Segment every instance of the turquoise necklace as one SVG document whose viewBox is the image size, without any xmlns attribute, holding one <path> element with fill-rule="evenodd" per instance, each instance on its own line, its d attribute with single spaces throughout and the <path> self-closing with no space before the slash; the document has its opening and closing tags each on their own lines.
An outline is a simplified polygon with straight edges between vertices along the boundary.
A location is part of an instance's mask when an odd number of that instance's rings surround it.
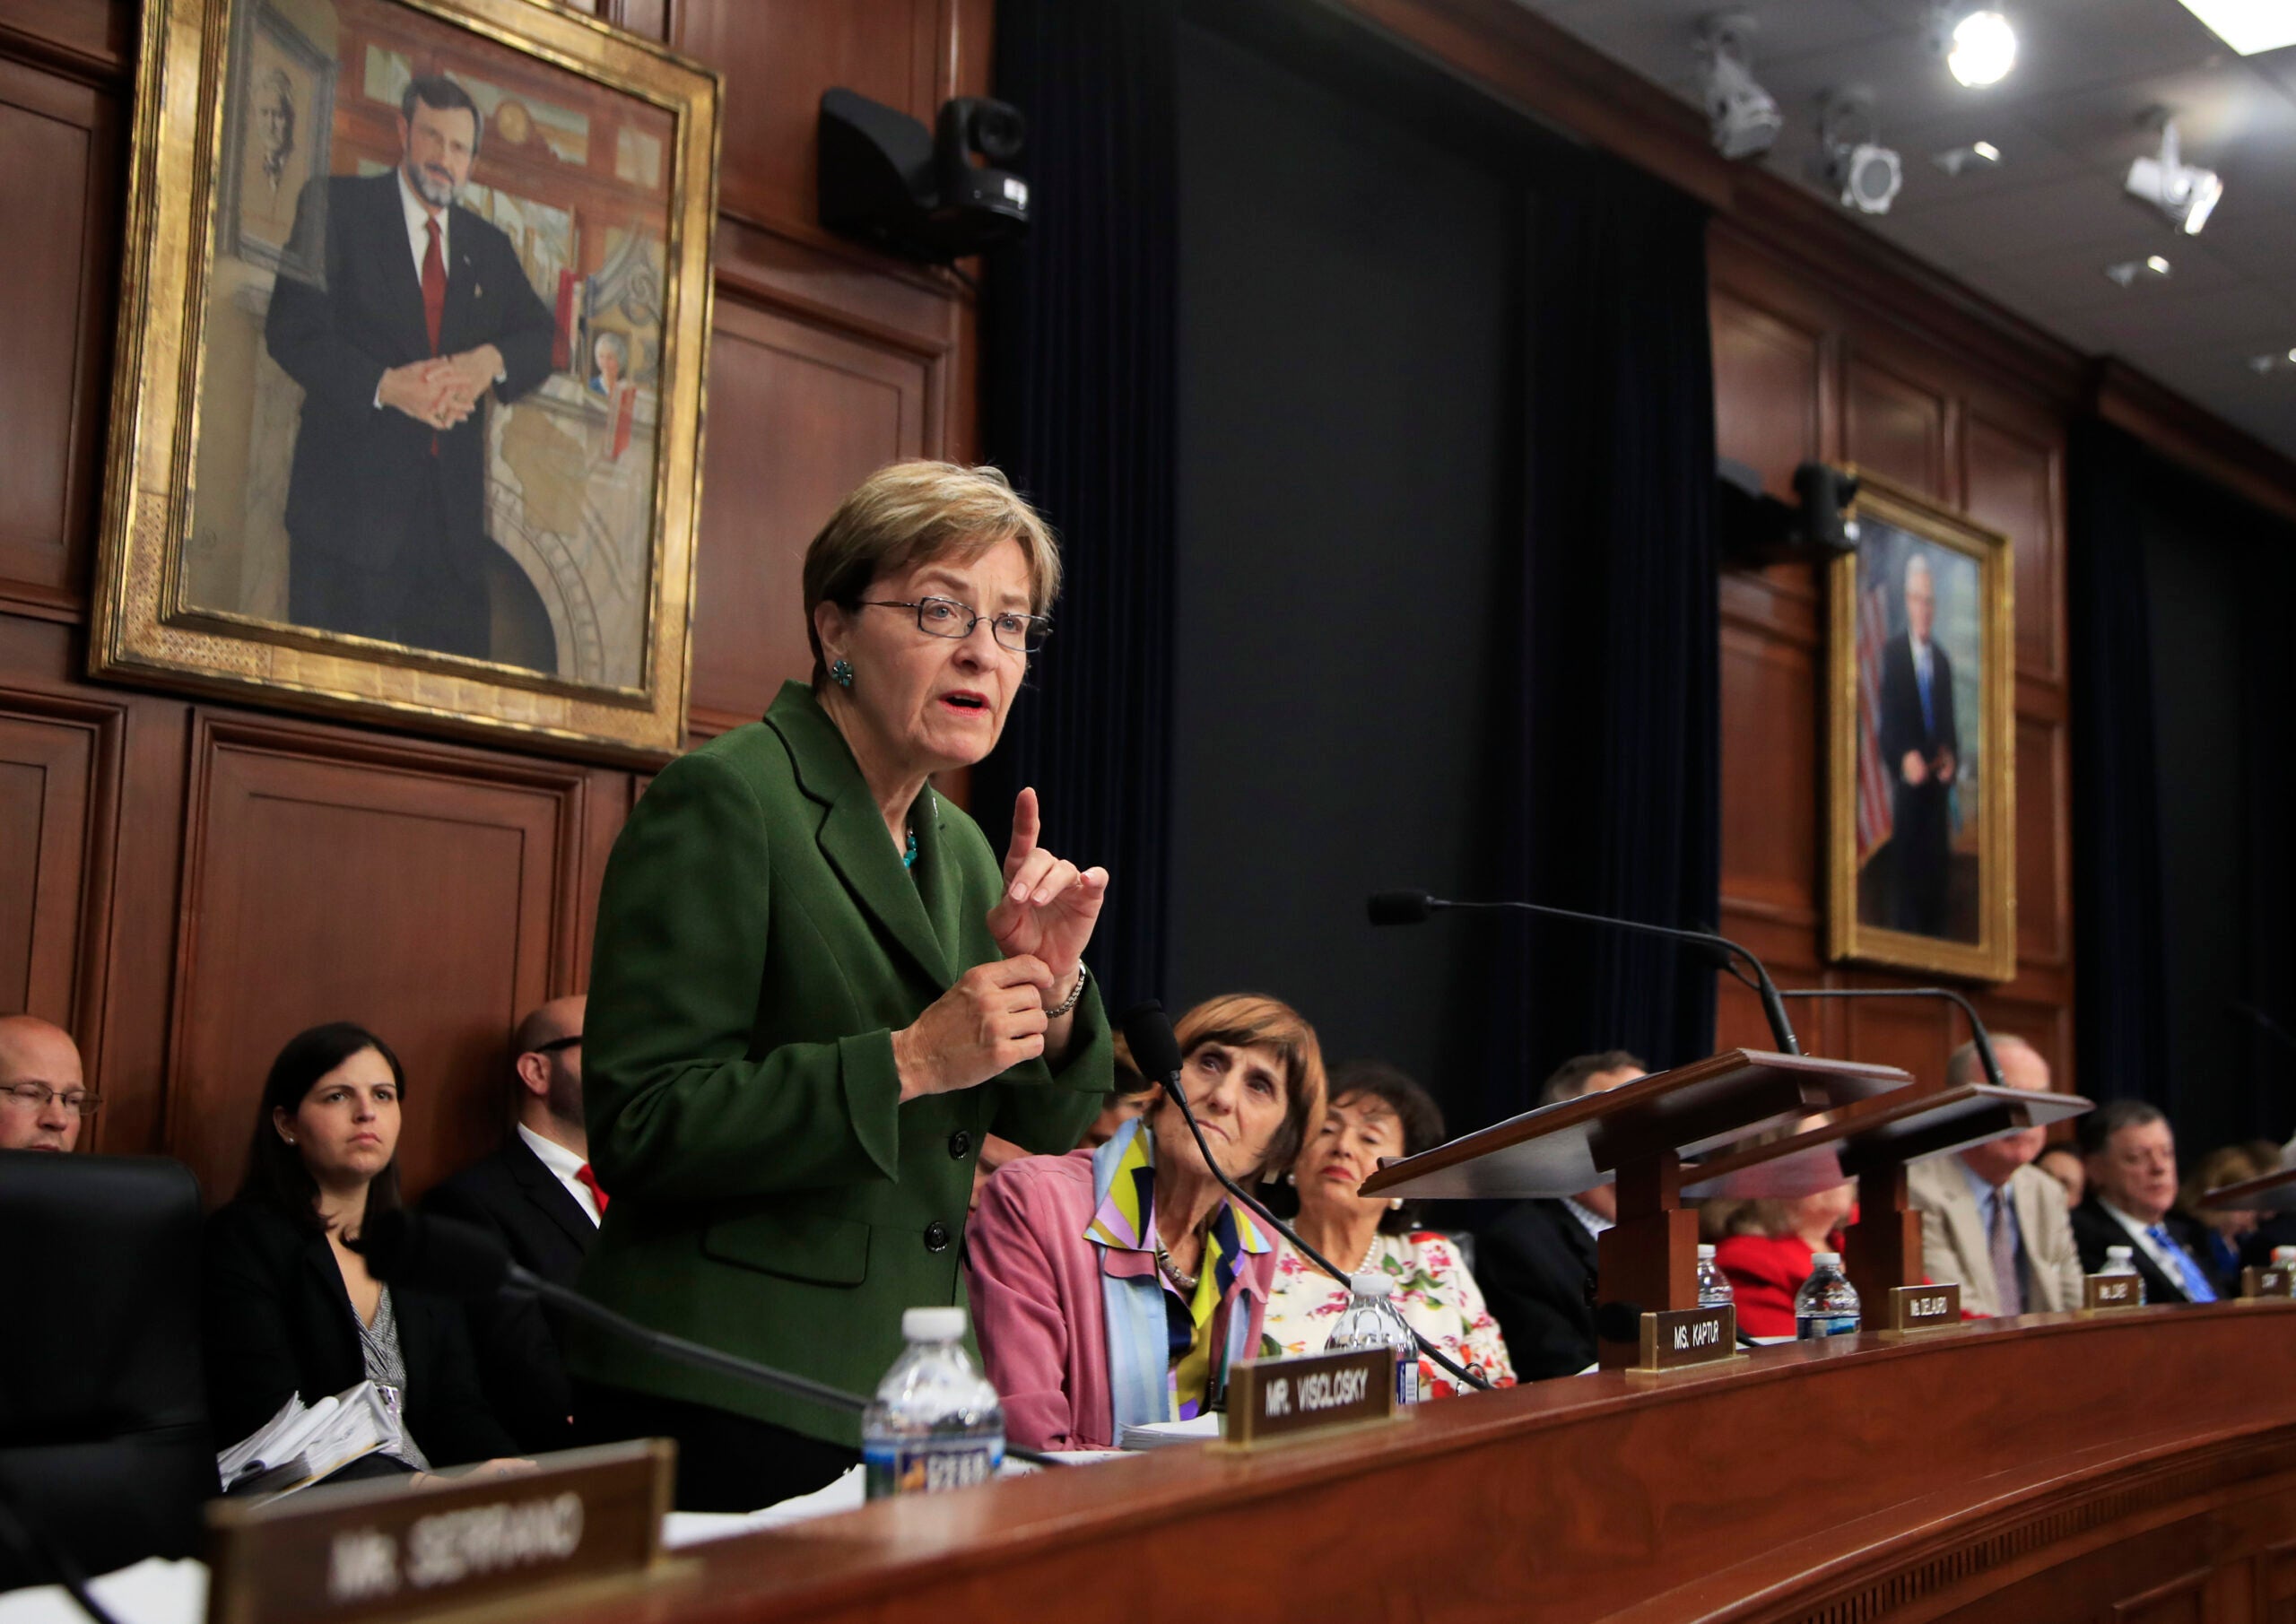
<svg viewBox="0 0 2296 1624">
<path fill-rule="evenodd" d="M 918 850 L 916 831 L 912 829 L 908 831 L 906 846 L 902 857 L 902 863 L 905 871 L 912 869 L 916 861 Z"/>
</svg>

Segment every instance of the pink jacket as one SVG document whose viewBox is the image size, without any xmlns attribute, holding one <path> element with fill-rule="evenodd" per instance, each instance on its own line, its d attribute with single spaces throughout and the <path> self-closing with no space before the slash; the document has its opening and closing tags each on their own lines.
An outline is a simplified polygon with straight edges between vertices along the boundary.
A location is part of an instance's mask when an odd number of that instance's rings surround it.
<svg viewBox="0 0 2296 1624">
<path fill-rule="evenodd" d="M 1003 1403 L 1008 1441 L 1037 1449 L 1110 1448 L 1115 1443 L 1103 1279 L 1153 1276 L 1153 1254 L 1100 1246 L 1083 1235 L 1095 1212 L 1093 1151 L 1082 1149 L 1064 1156 L 1028 1157 L 1008 1163 L 987 1180 L 967 1232 L 972 1318 L 987 1371 Z M 1248 1346 L 1257 1346 L 1277 1257 L 1273 1250 L 1250 1256 L 1231 1292 L 1248 1304 Z M 1213 1326 L 1214 1346 L 1220 1346 L 1228 1308 Z"/>
</svg>

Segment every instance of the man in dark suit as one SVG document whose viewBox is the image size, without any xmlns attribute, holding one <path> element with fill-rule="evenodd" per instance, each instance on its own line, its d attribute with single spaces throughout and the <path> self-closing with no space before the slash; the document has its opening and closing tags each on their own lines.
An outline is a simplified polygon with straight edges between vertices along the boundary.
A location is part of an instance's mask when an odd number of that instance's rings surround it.
<svg viewBox="0 0 2296 1624">
<path fill-rule="evenodd" d="M 426 1197 L 426 1210 L 487 1228 L 500 1237 L 517 1262 L 544 1279 L 571 1287 L 596 1234 L 607 1199 L 589 1170 L 581 1093 L 580 1045 L 586 1000 L 578 995 L 546 1003 L 522 1020 L 514 1042 L 518 1116 L 513 1132 L 498 1153 L 458 1173 Z M 470 1329 L 486 1397 L 499 1418 L 527 1452 L 570 1446 L 570 1392 L 556 1326 L 537 1302 L 500 1295 L 468 1306 Z"/>
<path fill-rule="evenodd" d="M 1615 1220 L 1615 1188 L 1607 1184 L 1563 1200 L 1531 1200 L 1510 1208 L 1481 1237 L 1474 1271 L 1491 1314 L 1498 1321 L 1518 1380 L 1537 1380 L 1578 1373 L 1597 1358 L 1594 1307 L 1599 1233 Z M 1644 1064 L 1629 1052 L 1615 1050 L 1575 1057 L 1556 1070 L 1541 1090 L 1543 1107 L 1617 1086 L 1645 1074 Z"/>
<path fill-rule="evenodd" d="M 1915 551 L 1907 561 L 1902 586 L 1909 630 L 1885 645 L 1882 656 L 1879 748 L 1892 785 L 1893 829 L 1890 845 L 1894 856 L 1895 928 L 1935 937 L 1944 934 L 1950 886 L 1951 788 L 1958 771 L 1958 742 L 1952 665 L 1933 638 L 1936 598 L 1931 568 L 1924 555 Z"/>
<path fill-rule="evenodd" d="M 388 176 L 315 178 L 302 191 L 286 264 L 274 286 L 265 327 L 268 352 L 305 392 L 287 499 L 290 617 L 296 623 L 470 657 L 493 657 L 488 577 L 520 574 L 487 536 L 487 396 L 506 404 L 534 389 L 551 371 L 554 318 L 532 289 L 508 236 L 453 200 L 469 174 L 483 133 L 477 107 L 450 78 L 416 78 L 401 99 L 402 161 Z"/>
<path fill-rule="evenodd" d="M 2071 1216 L 2083 1267 L 2092 1274 L 2103 1267 L 2109 1246 L 2128 1246 L 2149 1303 L 2213 1302 L 2217 1297 L 2191 1246 L 2193 1237 L 2184 1220 L 2170 1215 L 2179 1192 L 2173 1131 L 2159 1109 L 2139 1100 L 2113 1100 L 2080 1119 L 2076 1129 L 2088 1175 L 2088 1198 Z"/>
</svg>

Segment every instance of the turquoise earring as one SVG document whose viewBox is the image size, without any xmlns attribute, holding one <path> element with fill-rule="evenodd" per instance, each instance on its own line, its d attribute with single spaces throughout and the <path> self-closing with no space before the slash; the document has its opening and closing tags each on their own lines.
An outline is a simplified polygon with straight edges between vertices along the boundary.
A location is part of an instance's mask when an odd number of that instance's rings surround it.
<svg viewBox="0 0 2296 1624">
<path fill-rule="evenodd" d="M 854 673 L 849 662 L 840 657 L 831 665 L 829 675 L 841 688 L 849 690 L 853 683 Z"/>
</svg>

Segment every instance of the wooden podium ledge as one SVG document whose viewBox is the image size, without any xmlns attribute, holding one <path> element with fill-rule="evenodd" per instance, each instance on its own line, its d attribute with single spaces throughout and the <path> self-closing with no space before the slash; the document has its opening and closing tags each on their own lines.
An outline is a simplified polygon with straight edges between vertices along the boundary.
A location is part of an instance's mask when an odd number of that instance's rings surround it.
<svg viewBox="0 0 2296 1624">
<path fill-rule="evenodd" d="M 1855 1624 L 1919 1620 L 2280 1622 L 2296 1613 L 2296 1301 L 2029 1317 L 1909 1340 L 1775 1346 L 1728 1369 L 1656 1378 L 1613 1372 L 1428 1404 L 1398 1426 L 1248 1455 L 1189 1448 L 898 1503 L 694 1550 L 639 1595 L 587 1610 L 552 1605 L 552 1619 L 968 1624 L 994 1620 L 1521 1620 Z"/>
</svg>

